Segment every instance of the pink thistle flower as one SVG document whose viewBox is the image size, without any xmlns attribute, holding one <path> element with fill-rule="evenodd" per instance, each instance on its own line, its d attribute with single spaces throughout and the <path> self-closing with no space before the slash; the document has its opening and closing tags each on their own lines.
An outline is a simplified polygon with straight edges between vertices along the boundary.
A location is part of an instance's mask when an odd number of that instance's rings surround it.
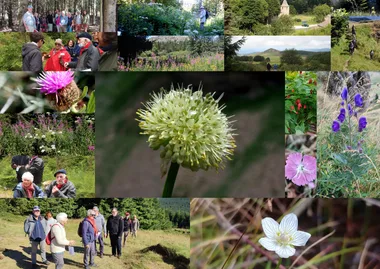
<svg viewBox="0 0 380 269">
<path fill-rule="evenodd" d="M 95 150 L 95 146 L 90 145 L 89 147 L 88 145 L 88 150 L 90 151 L 94 151 Z"/>
<path fill-rule="evenodd" d="M 317 165 L 316 158 L 311 156 L 305 155 L 304 156 L 300 153 L 291 153 L 287 158 L 285 168 L 285 177 L 290 180 L 295 184 L 299 186 L 303 186 L 311 182 L 316 179 L 317 175 Z"/>
<path fill-rule="evenodd" d="M 55 94 L 61 89 L 65 87 L 70 84 L 73 80 L 75 74 L 71 71 L 67 71 L 65 72 L 48 72 L 42 73 L 42 75 L 36 79 L 36 81 L 40 86 L 39 90 L 40 88 L 41 93 L 50 94 Z"/>
</svg>

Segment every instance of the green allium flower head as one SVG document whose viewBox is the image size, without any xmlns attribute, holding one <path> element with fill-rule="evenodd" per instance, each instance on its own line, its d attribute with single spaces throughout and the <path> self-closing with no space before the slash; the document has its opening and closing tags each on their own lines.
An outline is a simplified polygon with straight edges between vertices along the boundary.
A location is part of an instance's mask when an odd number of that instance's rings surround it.
<svg viewBox="0 0 380 269">
<path fill-rule="evenodd" d="M 232 156 L 234 148 L 236 147 L 229 118 L 221 111 L 225 106 L 219 106 L 219 101 L 221 97 L 216 101 L 213 97 L 214 94 L 209 93 L 204 96 L 201 88 L 197 91 L 193 91 L 190 86 L 185 89 L 182 87 L 176 89 L 172 86 L 169 92 L 163 90 L 159 93 L 152 93 L 152 100 L 145 104 L 146 109 L 140 109 L 137 111 L 139 126 L 144 131 L 140 134 L 145 134 L 149 136 L 148 142 L 150 147 L 155 150 L 162 148 L 160 156 L 166 163 L 173 162 L 195 171 L 202 169 L 206 170 L 211 167 L 218 169 L 219 167 L 224 168 L 223 162 Z"/>
</svg>

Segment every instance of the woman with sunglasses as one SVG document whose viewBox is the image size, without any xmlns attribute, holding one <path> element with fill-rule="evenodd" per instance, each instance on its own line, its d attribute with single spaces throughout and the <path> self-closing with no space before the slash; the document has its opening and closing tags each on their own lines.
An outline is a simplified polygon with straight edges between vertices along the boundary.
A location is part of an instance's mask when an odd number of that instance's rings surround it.
<svg viewBox="0 0 380 269">
<path fill-rule="evenodd" d="M 64 62 L 71 61 L 71 57 L 67 50 L 64 47 L 61 39 L 56 39 L 55 42 L 55 46 L 50 52 L 48 57 L 49 57 L 46 63 L 44 70 L 47 71 L 66 71 L 67 69 L 68 68 L 64 67 Z"/>
</svg>

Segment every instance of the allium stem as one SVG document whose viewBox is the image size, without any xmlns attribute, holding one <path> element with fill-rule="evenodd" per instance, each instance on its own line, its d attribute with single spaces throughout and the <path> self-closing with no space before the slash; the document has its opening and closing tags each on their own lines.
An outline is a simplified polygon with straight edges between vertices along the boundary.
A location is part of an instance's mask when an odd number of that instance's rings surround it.
<svg viewBox="0 0 380 269">
<path fill-rule="evenodd" d="M 172 162 L 170 166 L 166 180 L 164 187 L 163 193 L 162 197 L 172 197 L 172 193 L 174 188 L 175 183 L 179 168 L 179 164 L 177 163 Z"/>
<path fill-rule="evenodd" d="M 280 266 L 282 262 L 282 258 L 280 258 L 277 264 L 276 269 L 278 269 Z"/>
</svg>

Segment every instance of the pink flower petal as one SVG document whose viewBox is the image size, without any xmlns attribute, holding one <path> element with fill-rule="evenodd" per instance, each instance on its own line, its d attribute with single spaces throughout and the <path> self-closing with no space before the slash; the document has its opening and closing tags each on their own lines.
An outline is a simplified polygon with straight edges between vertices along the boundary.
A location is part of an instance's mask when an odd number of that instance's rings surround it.
<svg viewBox="0 0 380 269">
<path fill-rule="evenodd" d="M 300 153 L 291 153 L 288 157 L 286 162 L 285 169 L 285 177 L 291 180 L 293 179 L 293 178 L 297 173 L 297 167 L 301 164 L 302 160 L 302 154 Z"/>
</svg>

